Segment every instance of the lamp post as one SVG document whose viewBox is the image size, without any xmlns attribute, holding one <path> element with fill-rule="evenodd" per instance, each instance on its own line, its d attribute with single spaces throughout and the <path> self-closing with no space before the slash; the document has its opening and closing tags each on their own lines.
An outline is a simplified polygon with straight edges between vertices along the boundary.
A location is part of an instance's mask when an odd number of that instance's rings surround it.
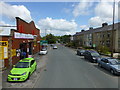
<svg viewBox="0 0 120 90">
<path fill-rule="evenodd" d="M 112 45 L 111 57 L 113 57 L 114 49 L 114 24 L 115 12 L 115 0 L 114 0 L 113 5 L 113 20 L 112 31 L 112 35 L 111 33 L 112 37 L 112 42 L 110 43 L 112 43 L 111 47 Z"/>
</svg>

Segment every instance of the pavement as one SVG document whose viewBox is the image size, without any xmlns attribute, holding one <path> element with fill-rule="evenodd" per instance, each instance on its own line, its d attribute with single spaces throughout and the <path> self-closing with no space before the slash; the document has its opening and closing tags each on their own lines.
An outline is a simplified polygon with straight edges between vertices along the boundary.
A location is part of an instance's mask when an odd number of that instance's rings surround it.
<svg viewBox="0 0 120 90">
<path fill-rule="evenodd" d="M 40 72 L 45 69 L 46 65 L 47 56 L 43 55 L 39 55 L 38 53 L 34 55 L 34 59 L 36 60 L 37 64 L 37 68 L 35 72 L 30 76 L 30 79 L 24 82 L 15 82 L 17 83 L 13 82 L 15 83 L 5 81 L 7 80 L 7 75 L 8 75 L 10 70 L 12 69 L 10 68 L 8 69 L 4 71 L 3 70 L 2 77 L 3 75 L 2 80 L 3 84 L 2 82 L 2 88 L 33 88 L 35 83 L 36 83 L 38 79 L 40 76 Z"/>
<path fill-rule="evenodd" d="M 2 89 L 2 72 L 0 72 L 0 90 Z"/>
<path fill-rule="evenodd" d="M 48 58 L 46 66 L 46 71 L 42 71 L 40 77 L 34 87 L 35 88 L 117 88 L 119 87 L 118 78 L 120 77 L 112 75 L 111 73 L 106 70 L 102 69 L 104 68 L 99 68 L 96 63 L 91 63 L 86 60 L 81 56 L 77 56 L 75 50 L 59 45 L 58 44 L 58 49 L 53 50 L 52 48 L 48 55 Z"/>
</svg>

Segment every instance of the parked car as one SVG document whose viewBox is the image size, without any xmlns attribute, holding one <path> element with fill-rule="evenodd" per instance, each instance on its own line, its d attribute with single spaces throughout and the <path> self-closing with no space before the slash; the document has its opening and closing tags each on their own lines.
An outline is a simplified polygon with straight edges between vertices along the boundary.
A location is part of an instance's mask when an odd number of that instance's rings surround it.
<svg viewBox="0 0 120 90">
<path fill-rule="evenodd" d="M 84 54 L 84 58 L 90 60 L 88 61 L 93 62 L 97 63 L 97 62 L 101 57 L 99 53 L 93 50 L 87 50 L 82 54 Z"/>
<path fill-rule="evenodd" d="M 40 55 L 44 55 L 48 53 L 47 48 L 42 48 L 40 52 L 39 53 Z"/>
<path fill-rule="evenodd" d="M 53 46 L 53 49 L 57 49 L 57 46 Z"/>
<path fill-rule="evenodd" d="M 77 55 L 81 56 L 85 56 L 84 55 L 85 50 L 81 49 L 78 49 L 77 51 Z"/>
<path fill-rule="evenodd" d="M 113 74 L 120 75 L 120 63 L 117 59 L 111 58 L 102 58 L 102 59 L 98 61 L 98 66 L 101 67 L 102 67 L 108 70 Z"/>
<path fill-rule="evenodd" d="M 25 80 L 29 79 L 30 76 L 36 69 L 37 64 L 35 60 L 33 59 L 35 58 L 25 58 L 21 60 L 15 65 L 13 67 L 9 74 L 8 73 L 7 81 L 25 81 Z"/>
<path fill-rule="evenodd" d="M 50 44 L 50 46 L 53 46 L 55 44 Z"/>
</svg>

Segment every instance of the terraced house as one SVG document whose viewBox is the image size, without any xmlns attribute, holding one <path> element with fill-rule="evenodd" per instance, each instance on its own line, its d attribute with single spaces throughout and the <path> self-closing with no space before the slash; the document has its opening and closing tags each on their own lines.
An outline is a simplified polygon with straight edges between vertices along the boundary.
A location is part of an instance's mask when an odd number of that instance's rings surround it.
<svg viewBox="0 0 120 90">
<path fill-rule="evenodd" d="M 103 23 L 102 26 L 103 27 L 96 28 L 92 29 L 94 28 L 89 28 L 89 30 L 82 30 L 81 32 L 77 32 L 74 36 L 73 34 L 74 41 L 75 39 L 79 44 L 79 46 L 90 47 L 96 47 L 96 49 L 101 46 L 105 46 L 109 48 L 111 51 L 112 47 L 112 25 L 108 25 L 107 23 Z M 113 39 L 114 45 L 113 43 L 114 52 L 120 52 L 120 22 L 115 24 L 114 24 Z"/>
</svg>

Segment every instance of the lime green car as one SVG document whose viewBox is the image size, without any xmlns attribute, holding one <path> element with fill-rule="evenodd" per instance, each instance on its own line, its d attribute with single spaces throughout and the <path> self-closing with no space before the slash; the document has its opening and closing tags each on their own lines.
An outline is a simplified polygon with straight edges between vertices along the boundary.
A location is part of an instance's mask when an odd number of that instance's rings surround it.
<svg viewBox="0 0 120 90">
<path fill-rule="evenodd" d="M 21 60 L 13 67 L 8 76 L 7 81 L 24 81 L 28 79 L 29 79 L 30 76 L 36 69 L 37 64 L 35 60 L 33 59 L 35 58 L 25 58 Z"/>
</svg>

